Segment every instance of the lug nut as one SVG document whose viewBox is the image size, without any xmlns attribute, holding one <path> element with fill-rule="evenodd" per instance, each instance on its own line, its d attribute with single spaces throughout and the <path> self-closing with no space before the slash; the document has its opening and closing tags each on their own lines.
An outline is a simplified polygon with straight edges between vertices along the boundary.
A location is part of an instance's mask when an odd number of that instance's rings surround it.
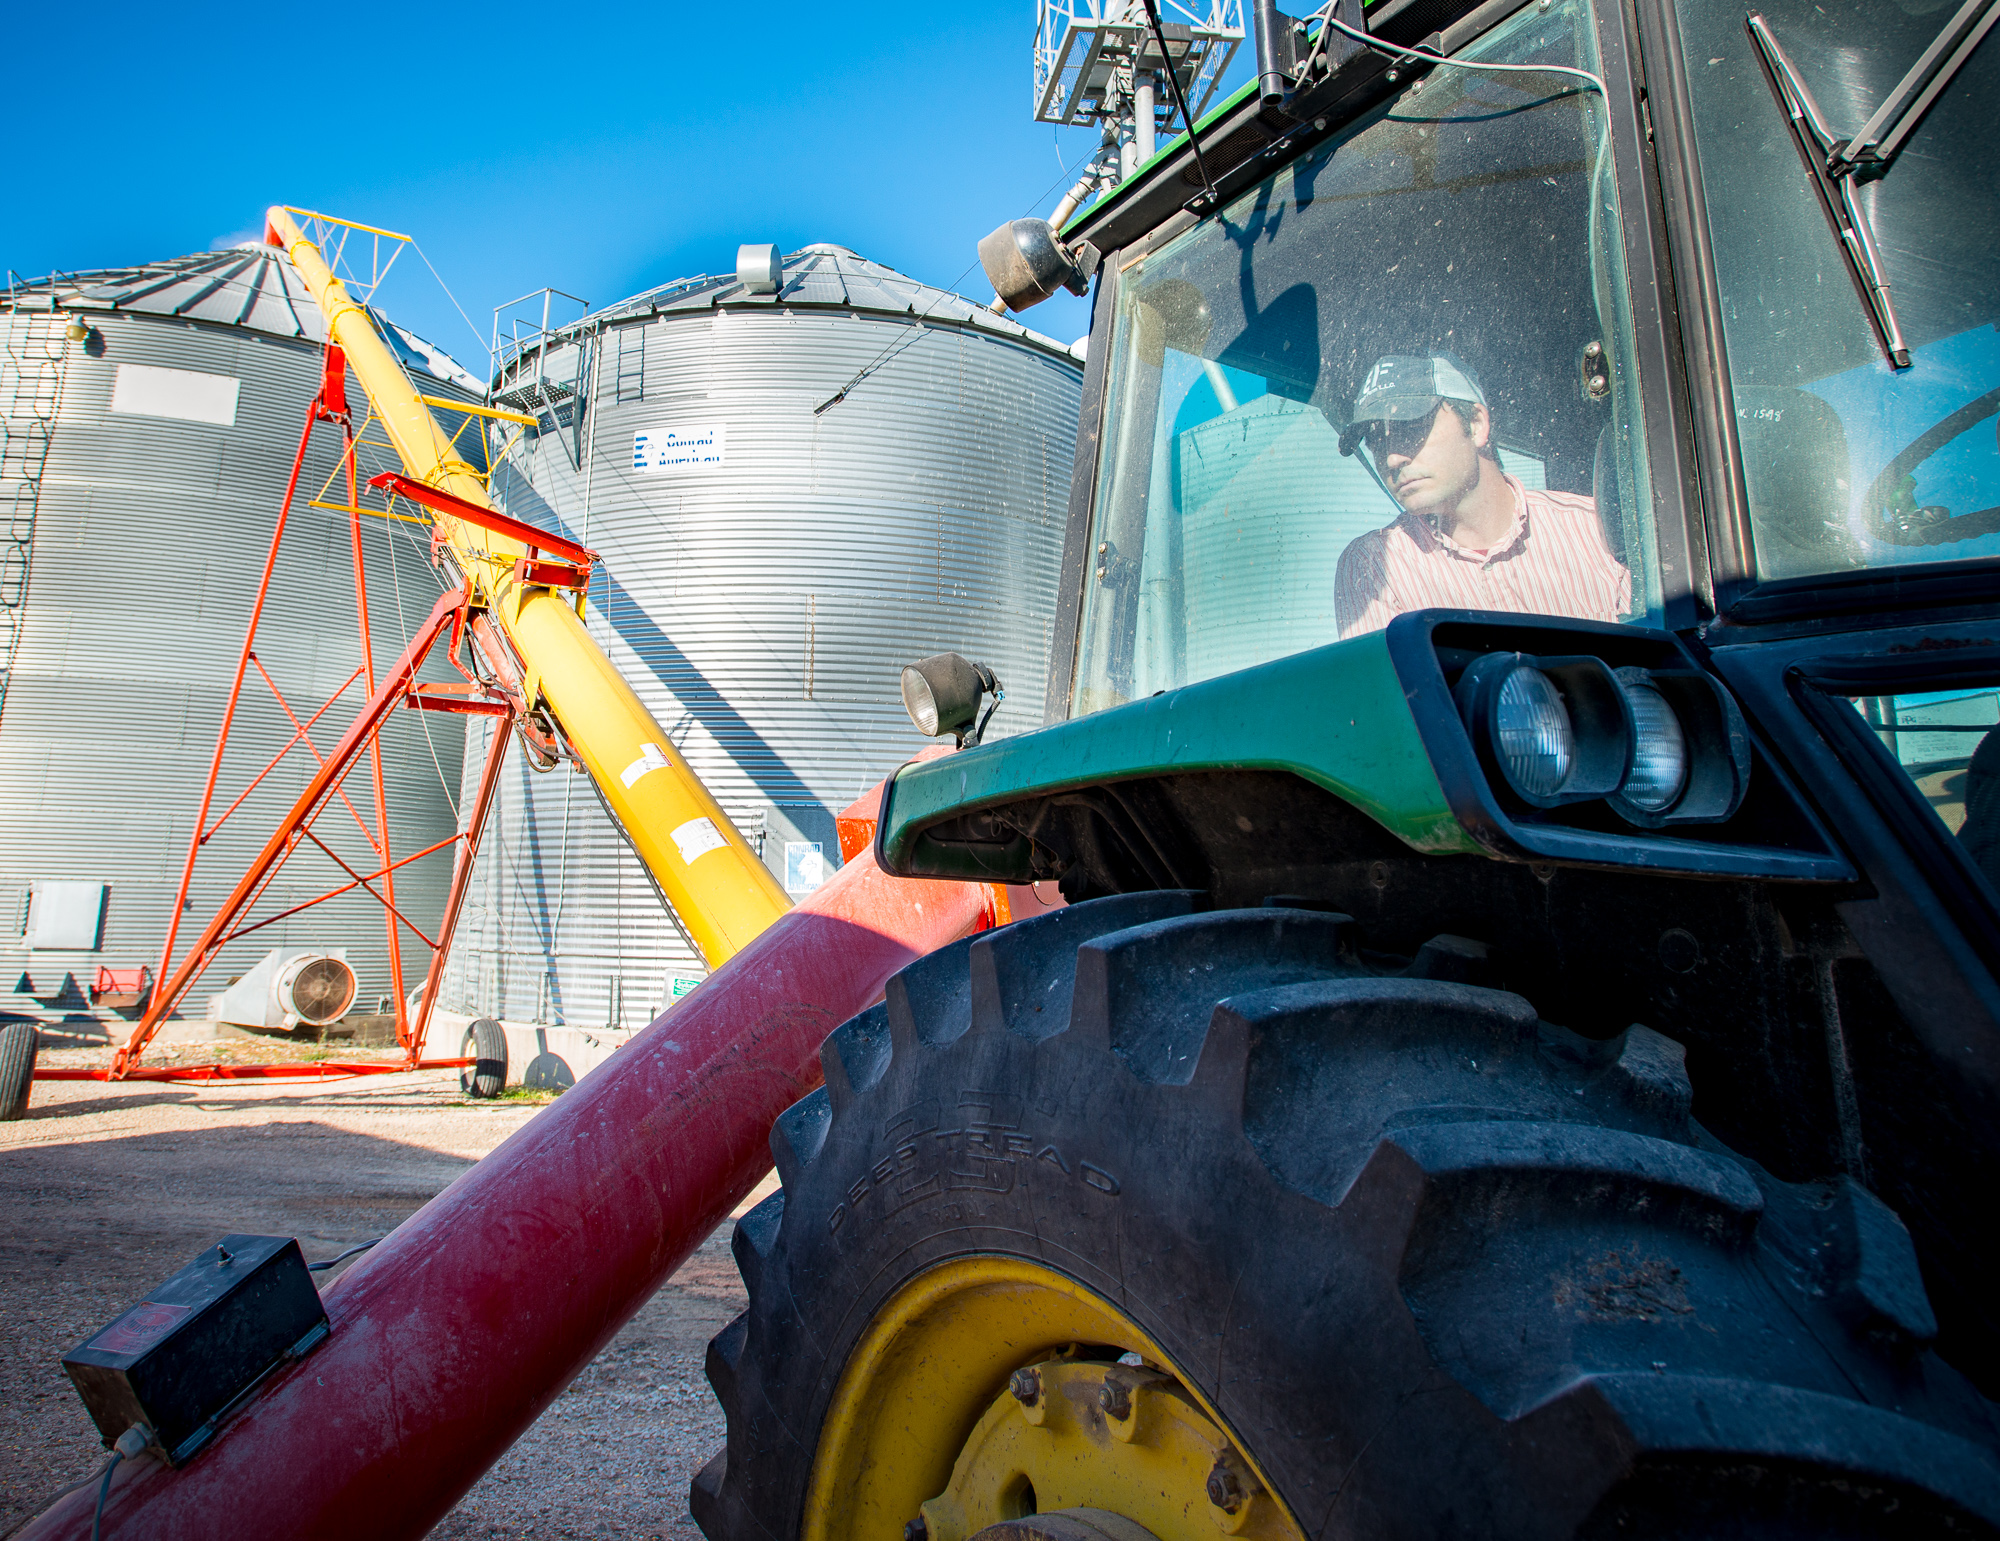
<svg viewBox="0 0 2000 1541">
<path fill-rule="evenodd" d="M 1023 1368 L 1014 1372 L 1010 1378 L 1009 1390 L 1017 1401 L 1025 1406 L 1033 1406 L 1041 1396 L 1041 1383 L 1038 1371 L 1032 1368 Z"/>
<path fill-rule="evenodd" d="M 1241 1507 L 1244 1500 L 1243 1487 L 1237 1474 L 1226 1465 L 1218 1462 L 1209 1475 L 1206 1482 L 1206 1492 L 1211 1504 L 1227 1513 L 1233 1514 Z"/>
<path fill-rule="evenodd" d="M 928 1541 L 928 1529 L 926 1519 L 921 1515 L 906 1523 L 903 1529 L 903 1541 Z"/>
<path fill-rule="evenodd" d="M 1131 1416 L 1132 1406 L 1129 1389 L 1120 1383 L 1108 1379 L 1099 1387 L 1098 1400 L 1099 1407 L 1109 1416 L 1123 1421 Z"/>
</svg>

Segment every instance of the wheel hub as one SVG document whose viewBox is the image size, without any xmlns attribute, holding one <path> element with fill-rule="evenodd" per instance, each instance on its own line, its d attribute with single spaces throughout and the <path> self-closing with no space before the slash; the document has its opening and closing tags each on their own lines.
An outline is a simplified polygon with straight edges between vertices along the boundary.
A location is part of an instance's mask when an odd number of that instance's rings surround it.
<svg viewBox="0 0 2000 1541">
<path fill-rule="evenodd" d="M 1027 1517 L 1055 1518 L 1048 1511 L 1107 1511 L 1162 1538 L 1220 1534 L 1275 1538 L 1291 1534 L 1276 1506 L 1234 1446 L 1173 1375 L 1159 1369 L 1063 1356 L 1015 1371 L 1007 1390 L 991 1404 L 962 1447 L 947 1488 L 920 1508 L 928 1541 L 1028 1541 Z M 1049 1529 L 1051 1541 L 1092 1536 L 1087 1529 Z"/>
<path fill-rule="evenodd" d="M 1156 1343 L 1103 1297 L 1045 1267 L 1016 1259 L 986 1256 L 956 1260 L 913 1278 L 878 1310 L 848 1360 L 824 1418 L 801 1528 L 801 1541 L 901 1532 L 912 1541 L 1191 1541 L 1236 1534 L 1257 1541 L 1302 1541 L 1302 1532 L 1220 1420 Z"/>
</svg>

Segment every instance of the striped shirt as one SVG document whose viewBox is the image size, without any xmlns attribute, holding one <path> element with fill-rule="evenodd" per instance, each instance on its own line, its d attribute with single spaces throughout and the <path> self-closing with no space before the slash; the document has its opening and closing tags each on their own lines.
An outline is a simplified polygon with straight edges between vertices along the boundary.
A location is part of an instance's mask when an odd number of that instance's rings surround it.
<svg viewBox="0 0 2000 1541">
<path fill-rule="evenodd" d="M 1341 554 L 1336 575 L 1335 612 L 1342 639 L 1382 629 L 1397 614 L 1421 609 L 1444 608 L 1539 614 L 1606 621 L 1622 620 L 1631 610 L 1631 575 L 1607 547 L 1592 497 L 1526 488 L 1511 474 L 1505 478 L 1515 498 L 1515 523 L 1498 543 L 1484 551 L 1463 547 L 1441 532 L 1429 517 L 1405 512 L 1390 525 L 1355 538 Z"/>
</svg>

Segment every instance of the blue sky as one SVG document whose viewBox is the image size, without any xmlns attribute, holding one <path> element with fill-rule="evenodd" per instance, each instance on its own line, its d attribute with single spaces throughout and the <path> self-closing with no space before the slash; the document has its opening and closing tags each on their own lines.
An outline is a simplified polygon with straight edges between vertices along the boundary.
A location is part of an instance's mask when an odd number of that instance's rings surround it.
<svg viewBox="0 0 2000 1541">
<path fill-rule="evenodd" d="M 738 243 L 835 241 L 926 281 L 991 296 L 973 262 L 977 239 L 1008 216 L 1048 212 L 1095 145 L 1092 133 L 1031 122 L 1032 0 L 987 7 L 634 7 L 607 0 L 545 4 L 338 10 L 281 5 L 172 22 L 156 6 L 98 9 L 82 32 L 61 8 L 24 11 L 9 28 L 18 67 L 9 83 L 12 122 L 49 128 L 41 146 L 18 144 L 12 192 L 0 210 L 0 264 L 26 275 L 137 263 L 255 237 L 268 203 L 302 205 L 414 234 L 476 326 L 481 346 L 420 264 L 406 257 L 379 297 L 394 317 L 480 367 L 493 305 L 549 283 L 601 305 L 683 274 L 732 269 Z M 1023 318 L 1066 341 L 1086 328 L 1086 303 L 1062 294 Z M 1248 48 L 1241 50 L 1226 84 L 1245 78 Z"/>
</svg>

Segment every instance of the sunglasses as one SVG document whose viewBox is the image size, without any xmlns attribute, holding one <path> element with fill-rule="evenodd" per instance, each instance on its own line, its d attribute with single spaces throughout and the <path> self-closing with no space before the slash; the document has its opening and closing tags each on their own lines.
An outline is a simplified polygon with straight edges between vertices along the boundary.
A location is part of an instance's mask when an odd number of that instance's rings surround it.
<svg viewBox="0 0 2000 1541">
<path fill-rule="evenodd" d="M 1420 418 L 1396 421 L 1374 420 L 1362 430 L 1361 441 L 1379 465 L 1387 455 L 1414 456 L 1427 440 L 1442 405 L 1441 400 Z"/>
</svg>

